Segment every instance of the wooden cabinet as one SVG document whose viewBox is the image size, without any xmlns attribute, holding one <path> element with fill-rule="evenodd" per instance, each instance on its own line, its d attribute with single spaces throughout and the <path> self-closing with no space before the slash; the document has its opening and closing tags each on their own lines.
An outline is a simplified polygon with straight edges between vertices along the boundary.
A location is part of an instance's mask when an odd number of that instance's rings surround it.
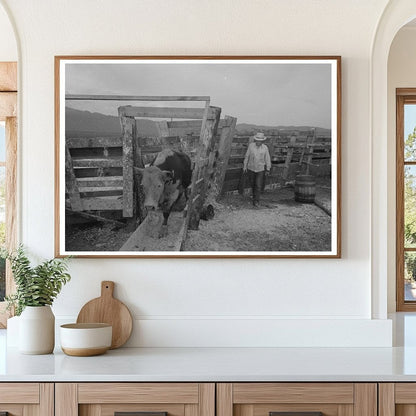
<svg viewBox="0 0 416 416">
<path fill-rule="evenodd" d="M 379 416 L 416 416 L 416 382 L 411 383 L 379 383 Z"/>
<path fill-rule="evenodd" d="M 15 416 L 54 416 L 54 385 L 51 383 L 0 383 L 0 415 Z"/>
<path fill-rule="evenodd" d="M 377 416 L 377 383 L 219 383 L 217 387 L 216 403 L 218 416 L 280 416 L 278 412 L 282 415 L 304 416 Z"/>
<path fill-rule="evenodd" d="M 416 416 L 416 382 L 410 383 L 278 383 L 140 383 L 131 382 L 112 383 L 0 383 L 0 415 L 17 416 L 113 416 L 117 415 L 144 416 L 319 416 Z"/>
<path fill-rule="evenodd" d="M 118 413 L 125 412 L 132 416 L 137 412 L 139 416 L 159 416 L 154 413 L 165 414 L 169 416 L 215 416 L 215 383 L 56 383 L 55 388 L 55 416 L 113 416 Z"/>
</svg>

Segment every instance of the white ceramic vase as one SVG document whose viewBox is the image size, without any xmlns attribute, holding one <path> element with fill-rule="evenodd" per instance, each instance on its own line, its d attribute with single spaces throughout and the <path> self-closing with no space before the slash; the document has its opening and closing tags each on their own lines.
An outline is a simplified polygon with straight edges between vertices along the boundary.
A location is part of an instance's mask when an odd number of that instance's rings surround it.
<svg viewBox="0 0 416 416">
<path fill-rule="evenodd" d="M 48 354 L 53 352 L 55 337 L 55 318 L 50 306 L 26 306 L 21 315 L 19 321 L 19 351 L 24 354 Z"/>
</svg>

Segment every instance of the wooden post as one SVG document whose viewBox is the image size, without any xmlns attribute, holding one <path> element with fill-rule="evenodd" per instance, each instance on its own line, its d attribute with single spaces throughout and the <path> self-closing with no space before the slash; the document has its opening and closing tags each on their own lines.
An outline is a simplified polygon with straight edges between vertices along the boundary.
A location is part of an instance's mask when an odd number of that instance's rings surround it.
<svg viewBox="0 0 416 416">
<path fill-rule="evenodd" d="M 287 153 L 284 167 L 282 175 L 282 179 L 287 179 L 289 173 L 290 165 L 293 156 L 294 150 L 293 144 L 294 145 L 296 144 L 297 136 L 296 134 L 293 134 L 290 139 L 289 146 L 287 150 Z"/>
<path fill-rule="evenodd" d="M 168 125 L 166 120 L 160 120 L 162 121 L 157 121 L 155 122 L 158 132 L 158 137 L 169 137 L 169 130 Z"/>
<path fill-rule="evenodd" d="M 78 186 L 76 177 L 74 172 L 72 158 L 67 144 L 65 144 L 65 174 L 66 178 L 65 179 L 66 189 L 68 193 L 72 211 L 76 212 L 83 210 L 83 206 L 81 200 Z"/>
<path fill-rule="evenodd" d="M 120 121 L 122 126 L 123 148 L 123 217 L 133 217 L 133 139 L 135 135 L 135 119 L 132 117 L 128 117 L 124 116 L 124 109 L 119 108 Z"/>
<path fill-rule="evenodd" d="M 185 231 L 189 227 L 192 229 L 197 229 L 199 224 L 199 213 L 205 200 L 207 187 L 207 181 L 205 180 L 205 176 L 209 163 L 209 154 L 213 149 L 213 143 L 214 137 L 219 121 L 221 110 L 219 107 L 209 107 L 207 106 L 202 124 L 198 152 L 192 177 L 191 188 L 191 195 L 188 201 L 188 206 Z M 186 238 L 186 232 L 183 237 Z"/>
<path fill-rule="evenodd" d="M 133 142 L 133 198 L 134 216 L 134 220 L 140 223 L 143 221 L 146 215 L 144 205 L 144 194 L 143 189 L 141 185 L 141 176 L 134 168 L 142 168 L 144 167 L 142 158 L 141 149 L 137 135 L 134 136 Z"/>
<path fill-rule="evenodd" d="M 309 146 L 308 153 L 308 155 L 306 165 L 306 175 L 309 175 L 310 171 L 310 166 L 312 162 L 312 161 L 314 150 L 313 146 Z M 316 131 L 314 127 L 313 130 L 313 134 L 311 140 L 309 144 L 313 144 L 315 142 L 316 136 Z"/>
<path fill-rule="evenodd" d="M 218 147 L 217 165 L 216 168 L 211 186 L 210 193 L 208 199 L 218 198 L 221 194 L 229 159 L 230 157 L 236 124 L 237 122 L 237 118 L 229 116 L 225 116 Z"/>
</svg>

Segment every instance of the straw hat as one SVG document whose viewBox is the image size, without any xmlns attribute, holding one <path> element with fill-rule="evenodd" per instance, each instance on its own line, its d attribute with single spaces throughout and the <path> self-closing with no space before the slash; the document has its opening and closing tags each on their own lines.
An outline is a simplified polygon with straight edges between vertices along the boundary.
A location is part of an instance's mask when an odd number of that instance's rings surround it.
<svg viewBox="0 0 416 416">
<path fill-rule="evenodd" d="M 265 137 L 264 133 L 260 132 L 259 132 L 254 136 L 254 140 L 257 141 L 263 142 L 264 141 L 268 138 L 266 137 Z"/>
</svg>

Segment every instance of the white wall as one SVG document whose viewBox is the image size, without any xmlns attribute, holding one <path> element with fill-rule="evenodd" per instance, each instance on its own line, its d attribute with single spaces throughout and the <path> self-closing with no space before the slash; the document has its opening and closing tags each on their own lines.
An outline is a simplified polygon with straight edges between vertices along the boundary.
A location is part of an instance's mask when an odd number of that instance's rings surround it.
<svg viewBox="0 0 416 416">
<path fill-rule="evenodd" d="M 394 312 L 396 307 L 395 298 L 396 293 L 395 280 L 396 267 L 395 254 L 396 247 L 395 242 L 395 235 L 396 231 L 395 222 L 395 200 L 396 186 L 395 179 L 396 157 L 396 97 L 395 92 L 397 88 L 412 87 L 416 87 L 416 26 L 403 27 L 396 35 L 391 46 L 390 51 L 388 65 L 388 163 L 387 167 L 388 175 L 388 213 L 389 217 L 388 222 L 388 249 L 389 253 L 388 274 L 388 306 L 389 312 Z"/>
<path fill-rule="evenodd" d="M 283 0 L 214 0 L 203 2 L 188 0 L 124 0 L 119 2 L 100 0 L 0 0 L 10 8 L 21 40 L 21 111 L 22 241 L 39 257 L 52 257 L 54 252 L 54 86 L 53 55 L 128 54 L 132 55 L 171 54 L 339 55 L 343 57 L 342 167 L 342 259 L 207 260 L 73 259 L 71 270 L 73 278 L 55 304 L 55 312 L 60 318 L 71 320 L 87 300 L 98 295 L 100 280 L 109 279 L 117 282 L 117 296 L 127 304 L 137 319 L 137 329 L 131 345 L 385 345 L 391 344 L 390 324 L 386 319 L 386 299 L 379 299 L 378 320 L 372 320 L 371 267 L 371 213 L 370 80 L 370 53 L 376 26 L 388 0 L 299 0 L 290 2 Z"/>
<path fill-rule="evenodd" d="M 17 61 L 18 59 L 17 45 L 11 22 L 7 14 L 5 9 L 0 5 L 0 61 Z"/>
</svg>

